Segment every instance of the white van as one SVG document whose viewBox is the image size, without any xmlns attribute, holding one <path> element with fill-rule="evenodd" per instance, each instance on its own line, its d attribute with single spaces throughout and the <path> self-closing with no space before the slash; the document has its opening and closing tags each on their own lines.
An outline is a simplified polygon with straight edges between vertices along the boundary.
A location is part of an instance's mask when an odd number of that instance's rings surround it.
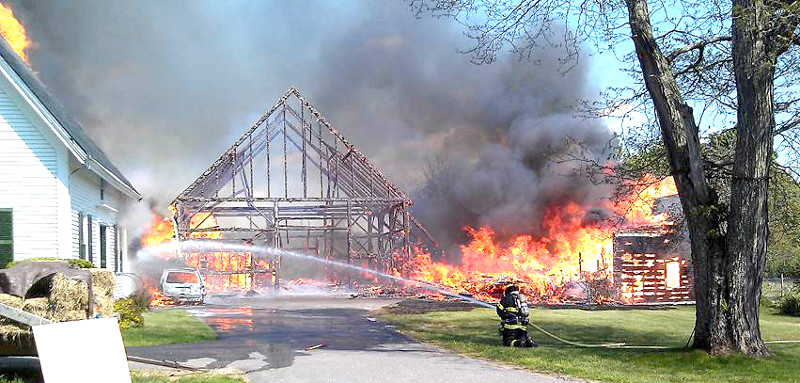
<svg viewBox="0 0 800 383">
<path fill-rule="evenodd" d="M 197 304 L 202 303 L 205 297 L 205 286 L 201 275 L 197 270 L 189 268 L 181 268 L 179 269 L 165 269 L 162 275 L 160 285 L 160 289 L 163 294 L 177 303 L 193 303 Z"/>
</svg>

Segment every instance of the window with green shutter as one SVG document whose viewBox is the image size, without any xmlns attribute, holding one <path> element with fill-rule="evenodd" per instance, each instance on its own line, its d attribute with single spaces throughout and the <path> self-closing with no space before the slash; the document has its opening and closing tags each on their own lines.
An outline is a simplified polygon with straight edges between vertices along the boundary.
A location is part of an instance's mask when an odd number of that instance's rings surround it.
<svg viewBox="0 0 800 383">
<path fill-rule="evenodd" d="M 0 209 L 0 267 L 2 267 L 9 262 L 13 260 L 13 215 L 11 209 Z"/>
</svg>

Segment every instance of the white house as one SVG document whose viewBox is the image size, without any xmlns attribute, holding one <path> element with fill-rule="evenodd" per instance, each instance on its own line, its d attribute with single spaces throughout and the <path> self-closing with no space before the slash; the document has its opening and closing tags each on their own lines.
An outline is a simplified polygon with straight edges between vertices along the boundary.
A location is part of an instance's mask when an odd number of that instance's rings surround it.
<svg viewBox="0 0 800 383">
<path fill-rule="evenodd" d="M 9 261 L 38 257 L 79 258 L 91 261 L 98 267 L 122 271 L 126 254 L 126 230 L 119 225 L 119 211 L 127 201 L 141 199 L 139 193 L 83 131 L 81 127 L 49 93 L 31 69 L 0 38 L 0 267 Z"/>
</svg>

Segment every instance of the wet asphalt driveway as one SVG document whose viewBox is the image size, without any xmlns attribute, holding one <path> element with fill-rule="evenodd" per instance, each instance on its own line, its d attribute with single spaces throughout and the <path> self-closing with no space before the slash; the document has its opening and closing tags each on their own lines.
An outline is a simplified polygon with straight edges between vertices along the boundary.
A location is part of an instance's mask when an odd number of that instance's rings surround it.
<svg viewBox="0 0 800 383">
<path fill-rule="evenodd" d="M 183 308 L 189 313 L 206 321 L 218 334 L 218 339 L 209 342 L 148 347 L 129 347 L 128 354 L 147 358 L 172 360 L 196 367 L 215 368 L 231 367 L 244 371 L 250 382 L 432 382 L 440 381 L 481 382 L 510 379 L 525 382 L 564 382 L 560 379 L 539 375 L 449 353 L 438 348 L 413 341 L 394 331 L 387 325 L 369 317 L 369 311 L 397 301 L 385 299 L 353 299 L 331 296 L 321 297 L 295 296 L 274 298 L 230 298 L 200 307 Z M 305 348 L 321 344 L 326 346 L 310 350 Z"/>
</svg>

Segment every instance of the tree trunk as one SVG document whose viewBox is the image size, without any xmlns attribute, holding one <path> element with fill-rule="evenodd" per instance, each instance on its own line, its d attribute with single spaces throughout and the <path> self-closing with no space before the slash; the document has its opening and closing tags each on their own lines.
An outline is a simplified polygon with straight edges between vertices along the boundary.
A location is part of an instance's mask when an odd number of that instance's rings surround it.
<svg viewBox="0 0 800 383">
<path fill-rule="evenodd" d="M 731 188 L 731 209 L 728 221 L 726 283 L 728 287 L 726 315 L 730 324 L 729 334 L 732 348 L 747 354 L 767 355 L 768 351 L 761 337 L 759 323 L 759 308 L 768 233 L 768 220 L 767 201 L 769 170 L 773 150 L 774 114 L 773 80 L 777 56 L 768 33 L 769 14 L 762 0 L 734 0 L 733 35 L 733 53 L 738 105 L 737 122 L 737 139 L 734 157 L 734 175 Z"/>
<path fill-rule="evenodd" d="M 654 104 L 664 143 L 668 153 L 671 170 L 676 183 L 690 235 L 694 273 L 696 306 L 695 336 L 693 347 L 704 349 L 713 354 L 724 353 L 734 350 L 755 354 L 762 354 L 762 350 L 743 345 L 745 340 L 749 344 L 755 341 L 763 345 L 758 328 L 758 301 L 756 300 L 754 323 L 752 311 L 746 319 L 728 309 L 730 303 L 741 302 L 743 309 L 749 308 L 747 295 L 754 293 L 753 287 L 760 289 L 760 269 L 749 271 L 748 275 L 759 274 L 756 279 L 741 278 L 734 280 L 729 278 L 740 265 L 727 263 L 726 242 L 720 217 L 726 212 L 721 211 L 715 194 L 709 189 L 703 169 L 703 161 L 700 151 L 699 132 L 691 109 L 683 99 L 670 66 L 653 35 L 646 0 L 627 0 L 632 37 L 647 89 Z M 733 293 L 742 299 L 731 299 Z M 758 282 L 758 286 L 743 281 Z M 732 280 L 736 286 L 729 287 Z"/>
</svg>

